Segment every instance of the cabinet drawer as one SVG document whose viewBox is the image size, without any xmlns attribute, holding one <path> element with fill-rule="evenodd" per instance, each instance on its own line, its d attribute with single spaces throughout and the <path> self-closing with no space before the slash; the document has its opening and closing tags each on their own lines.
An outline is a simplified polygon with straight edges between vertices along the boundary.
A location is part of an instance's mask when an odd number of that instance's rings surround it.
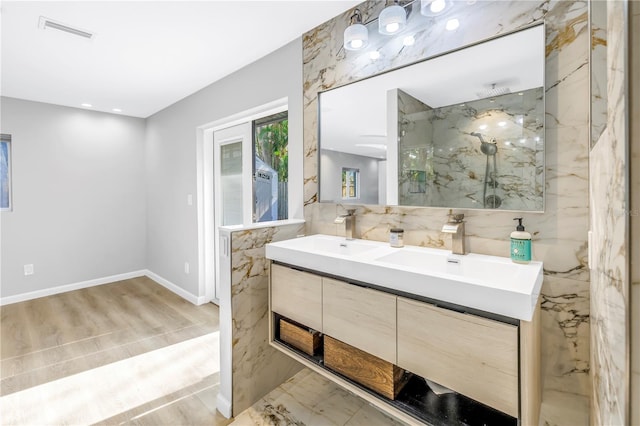
<svg viewBox="0 0 640 426">
<path fill-rule="evenodd" d="M 398 366 L 429 379 L 512 416 L 518 417 L 518 330 L 516 326 L 502 323 L 484 318 L 443 309 L 432 305 L 398 297 Z"/>
<path fill-rule="evenodd" d="M 323 277 L 323 333 L 391 363 L 396 364 L 396 296 L 374 290 L 353 285 Z"/>
<path fill-rule="evenodd" d="M 275 312 L 316 330 L 322 331 L 322 278 L 316 275 L 275 264 L 271 264 L 271 309 Z"/>
</svg>

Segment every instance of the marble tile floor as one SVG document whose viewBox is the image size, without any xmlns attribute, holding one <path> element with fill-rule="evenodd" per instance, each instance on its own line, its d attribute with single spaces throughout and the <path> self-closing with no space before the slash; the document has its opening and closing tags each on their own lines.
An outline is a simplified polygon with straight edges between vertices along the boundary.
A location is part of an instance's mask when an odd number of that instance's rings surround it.
<svg viewBox="0 0 640 426">
<path fill-rule="evenodd" d="M 389 417 L 360 398 L 343 389 L 337 385 L 308 369 L 304 369 L 236 417 L 233 426 L 265 426 L 269 425 L 278 426 L 378 426 L 391 426 L 404 424 Z"/>
<path fill-rule="evenodd" d="M 405 424 L 388 416 L 366 402 L 308 369 L 304 369 L 236 417 L 231 426 L 392 426 Z M 539 426 L 589 426 L 589 403 L 588 398 L 563 392 L 547 391 L 543 396 Z"/>
</svg>

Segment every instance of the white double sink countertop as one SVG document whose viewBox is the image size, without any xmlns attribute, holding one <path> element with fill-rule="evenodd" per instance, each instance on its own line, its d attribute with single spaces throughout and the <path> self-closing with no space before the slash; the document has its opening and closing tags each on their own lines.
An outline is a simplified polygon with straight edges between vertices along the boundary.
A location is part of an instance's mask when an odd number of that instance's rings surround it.
<svg viewBox="0 0 640 426">
<path fill-rule="evenodd" d="M 455 255 L 446 250 L 412 246 L 394 248 L 387 243 L 365 240 L 347 240 L 343 237 L 319 234 L 266 244 L 266 258 L 302 268 L 353 280 L 404 293 L 441 301 L 526 321 L 531 321 L 538 301 L 543 279 L 543 263 L 533 261 L 528 264 L 513 263 L 509 258 L 477 254 Z"/>
</svg>

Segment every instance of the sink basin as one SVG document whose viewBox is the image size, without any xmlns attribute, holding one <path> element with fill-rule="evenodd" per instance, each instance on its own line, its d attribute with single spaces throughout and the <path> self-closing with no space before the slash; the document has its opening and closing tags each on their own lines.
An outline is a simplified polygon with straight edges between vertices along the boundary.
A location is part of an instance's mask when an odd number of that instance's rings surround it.
<svg viewBox="0 0 640 426">
<path fill-rule="evenodd" d="M 293 248 L 294 246 L 299 250 L 315 251 L 348 256 L 355 255 L 376 249 L 380 246 L 374 242 L 363 240 L 346 240 L 346 238 L 321 235 L 315 235 L 308 237 L 298 238 L 290 241 L 289 246 Z"/>
<path fill-rule="evenodd" d="M 454 255 L 448 250 L 411 246 L 393 248 L 387 243 L 365 240 L 347 240 L 343 237 L 318 234 L 274 243 L 266 244 L 266 258 L 293 266 L 334 276 L 388 290 L 400 295 L 416 296 L 454 304 L 527 321 L 531 320 L 539 296 L 543 278 L 543 266 L 541 262 L 532 262 L 528 264 L 515 264 L 509 258 L 477 254 Z"/>
</svg>

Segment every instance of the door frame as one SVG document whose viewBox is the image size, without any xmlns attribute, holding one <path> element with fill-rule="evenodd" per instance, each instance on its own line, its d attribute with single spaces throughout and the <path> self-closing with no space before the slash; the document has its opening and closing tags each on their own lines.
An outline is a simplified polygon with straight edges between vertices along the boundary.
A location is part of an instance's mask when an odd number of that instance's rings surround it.
<svg viewBox="0 0 640 426">
<path fill-rule="evenodd" d="M 218 256 L 216 249 L 216 225 L 214 220 L 215 210 L 214 193 L 215 189 L 214 172 L 214 132 L 265 116 L 288 110 L 288 98 L 284 97 L 273 101 L 196 127 L 196 169 L 197 187 L 196 202 L 197 206 L 198 246 L 198 272 L 199 294 L 204 294 L 207 301 L 211 301 L 216 304 L 220 304 L 219 296 L 216 292 L 216 287 L 221 284 L 216 282 L 216 260 Z"/>
</svg>

